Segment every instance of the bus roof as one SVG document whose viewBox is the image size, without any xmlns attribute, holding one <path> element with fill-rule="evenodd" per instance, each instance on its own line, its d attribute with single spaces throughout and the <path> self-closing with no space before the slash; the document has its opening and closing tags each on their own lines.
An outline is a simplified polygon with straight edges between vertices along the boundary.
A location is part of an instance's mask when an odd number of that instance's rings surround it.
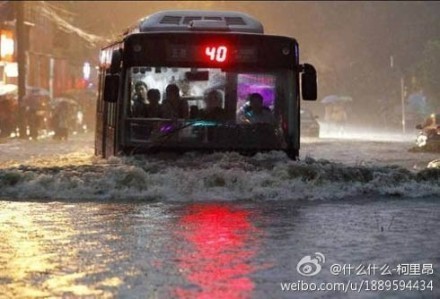
<svg viewBox="0 0 440 299">
<path fill-rule="evenodd" d="M 124 35 L 141 32 L 192 32 L 206 31 L 217 32 L 238 32 L 264 34 L 264 29 L 262 23 L 256 19 L 244 13 L 231 11 L 213 11 L 191 10 L 169 10 L 167 11 L 161 11 L 148 16 L 140 20 L 126 31 Z"/>
</svg>

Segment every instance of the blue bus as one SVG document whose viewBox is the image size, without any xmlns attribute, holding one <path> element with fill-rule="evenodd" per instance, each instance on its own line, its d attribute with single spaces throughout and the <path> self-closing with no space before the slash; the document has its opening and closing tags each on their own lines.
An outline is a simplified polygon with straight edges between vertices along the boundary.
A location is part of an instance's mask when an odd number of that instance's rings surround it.
<svg viewBox="0 0 440 299">
<path fill-rule="evenodd" d="M 162 11 L 143 18 L 121 35 L 120 39 L 103 48 L 100 53 L 100 67 L 95 146 L 95 154 L 104 158 L 114 155 L 127 155 L 155 153 L 165 151 L 234 151 L 245 154 L 275 150 L 282 150 L 292 159 L 299 158 L 300 138 L 300 99 L 312 101 L 317 99 L 317 81 L 315 68 L 308 63 L 300 64 L 298 43 L 294 38 L 264 34 L 263 25 L 256 19 L 244 13 L 228 11 L 185 11 Z"/>
</svg>

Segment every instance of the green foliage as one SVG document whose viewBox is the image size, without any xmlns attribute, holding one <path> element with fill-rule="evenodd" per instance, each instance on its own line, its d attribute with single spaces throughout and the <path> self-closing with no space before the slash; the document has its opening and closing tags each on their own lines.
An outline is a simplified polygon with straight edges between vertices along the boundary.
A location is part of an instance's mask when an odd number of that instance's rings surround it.
<svg viewBox="0 0 440 299">
<path fill-rule="evenodd" d="M 432 101 L 438 106 L 440 106 L 440 86 L 439 82 L 440 70 L 440 39 L 436 39 L 432 40 L 429 40 L 425 45 L 420 61 L 416 66 L 418 75 L 421 85 L 429 96 L 432 97 Z"/>
</svg>

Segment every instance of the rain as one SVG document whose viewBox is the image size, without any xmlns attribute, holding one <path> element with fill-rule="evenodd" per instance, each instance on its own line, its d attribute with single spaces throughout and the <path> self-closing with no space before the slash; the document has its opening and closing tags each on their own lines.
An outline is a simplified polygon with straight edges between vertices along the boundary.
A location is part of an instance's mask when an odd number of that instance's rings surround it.
<svg viewBox="0 0 440 299">
<path fill-rule="evenodd" d="M 407 2 L 285 1 L 0 1 L 0 298 L 342 298 L 439 298 L 440 234 L 440 92 L 438 82 L 440 71 L 440 3 L 428 1 Z M 155 25 L 151 15 L 164 11 L 169 30 L 143 29 Z M 150 91 L 155 91 L 159 96 L 153 113 Z M 179 103 L 172 101 L 171 86 L 177 86 Z M 260 95 L 261 107 L 254 103 Z M 166 111 L 177 106 L 175 114 Z"/>
</svg>

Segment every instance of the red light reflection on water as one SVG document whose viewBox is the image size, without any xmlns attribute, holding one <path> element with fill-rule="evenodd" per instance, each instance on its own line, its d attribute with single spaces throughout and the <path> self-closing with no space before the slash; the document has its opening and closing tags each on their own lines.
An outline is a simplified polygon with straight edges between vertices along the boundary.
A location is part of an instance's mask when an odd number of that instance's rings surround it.
<svg viewBox="0 0 440 299">
<path fill-rule="evenodd" d="M 181 228 L 180 232 L 191 248 L 183 251 L 178 252 L 179 267 L 187 281 L 196 286 L 188 289 L 178 288 L 176 292 L 179 298 L 246 298 L 251 297 L 251 292 L 255 285 L 248 276 L 256 270 L 251 261 L 256 253 L 257 230 L 249 220 L 249 211 L 239 210 L 222 205 L 207 205 L 199 204 L 188 207 L 188 212 L 180 219 Z"/>
</svg>

